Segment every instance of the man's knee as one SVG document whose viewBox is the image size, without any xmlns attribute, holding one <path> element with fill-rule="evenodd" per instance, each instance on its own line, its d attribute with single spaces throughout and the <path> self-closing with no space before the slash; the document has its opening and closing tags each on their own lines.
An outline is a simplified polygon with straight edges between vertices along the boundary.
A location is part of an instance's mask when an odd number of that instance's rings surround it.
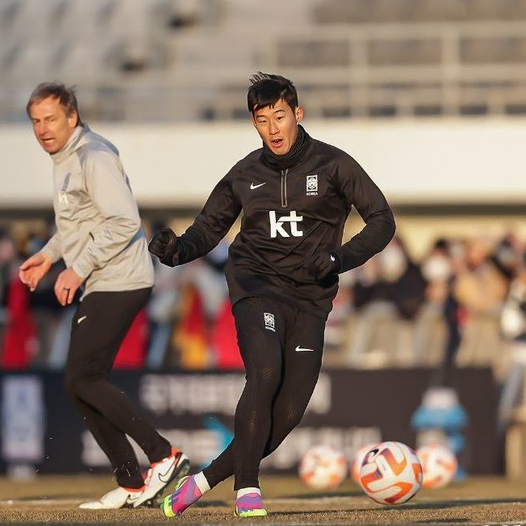
<svg viewBox="0 0 526 526">
<path fill-rule="evenodd" d="M 73 400 L 77 398 L 77 394 L 78 382 L 77 383 L 76 375 L 70 374 L 69 375 L 67 371 L 64 380 L 64 389 L 68 397 Z"/>
<path fill-rule="evenodd" d="M 275 368 L 267 367 L 265 368 L 261 368 L 250 371 L 247 370 L 247 384 L 254 395 L 258 397 L 262 397 L 266 395 L 273 397 L 278 390 L 281 382 L 281 376 L 280 371 Z"/>
<path fill-rule="evenodd" d="M 83 373 L 68 371 L 66 371 L 64 382 L 64 388 L 68 397 L 73 400 L 80 398 L 81 399 L 85 399 L 89 396 L 89 392 L 96 387 L 94 387 L 95 383 L 99 378 Z"/>
</svg>

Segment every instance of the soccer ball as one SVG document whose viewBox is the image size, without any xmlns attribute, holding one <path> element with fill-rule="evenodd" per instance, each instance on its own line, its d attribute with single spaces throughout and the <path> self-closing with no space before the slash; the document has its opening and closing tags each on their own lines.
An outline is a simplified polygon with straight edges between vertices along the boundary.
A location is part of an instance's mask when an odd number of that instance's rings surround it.
<svg viewBox="0 0 526 526">
<path fill-rule="evenodd" d="M 452 482 L 456 474 L 458 465 L 456 457 L 454 453 L 444 445 L 434 444 L 430 444 L 418 448 L 416 452 L 422 465 L 423 473 L 423 482 L 422 486 L 425 488 L 438 488 L 443 487 Z"/>
<path fill-rule="evenodd" d="M 335 488 L 345 479 L 347 472 L 347 461 L 344 455 L 333 447 L 322 445 L 318 445 L 311 448 L 305 453 L 300 462 L 299 469 L 299 475 L 301 480 L 308 486 L 315 489 L 331 489 Z"/>
<path fill-rule="evenodd" d="M 400 504 L 406 502 L 414 496 L 421 487 L 422 483 L 422 466 L 415 452 L 405 444 L 399 442 L 387 441 L 373 446 L 366 454 L 361 465 L 359 475 L 359 483 L 366 494 L 374 501 L 381 504 Z"/>
<path fill-rule="evenodd" d="M 359 484 L 360 472 L 361 465 L 365 457 L 369 450 L 373 448 L 375 444 L 371 443 L 360 448 L 358 450 L 355 454 L 353 459 L 350 465 L 350 474 L 351 478 L 355 483 Z"/>
</svg>

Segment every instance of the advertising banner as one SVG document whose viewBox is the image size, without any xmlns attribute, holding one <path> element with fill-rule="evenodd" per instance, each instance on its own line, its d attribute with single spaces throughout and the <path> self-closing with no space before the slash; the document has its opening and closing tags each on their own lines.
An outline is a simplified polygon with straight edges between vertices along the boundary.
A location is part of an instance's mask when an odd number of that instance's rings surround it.
<svg viewBox="0 0 526 526">
<path fill-rule="evenodd" d="M 429 386 L 432 370 L 422 369 L 356 370 L 323 370 L 307 411 L 301 423 L 275 452 L 262 463 L 262 470 L 275 473 L 291 473 L 296 471 L 301 456 L 311 445 L 330 444 L 342 450 L 350 460 L 361 446 L 385 440 L 401 441 L 414 448 L 417 444 L 417 435 L 411 425 L 411 420 Z M 31 469 L 39 473 L 63 473 L 108 472 L 108 461 L 65 395 L 62 373 L 32 373 L 0 373 L 0 473 Z M 112 375 L 111 381 L 125 392 L 161 434 L 189 455 L 194 470 L 205 466 L 226 447 L 232 438 L 235 406 L 244 384 L 244 374 L 237 372 L 163 373 L 119 372 Z M 466 426 L 461 430 L 463 444 L 461 461 L 468 474 L 490 474 L 499 471 L 495 416 L 497 391 L 490 369 L 483 368 L 454 370 L 451 383 L 467 416 Z M 148 460 L 137 446 L 138 459 L 146 466 Z"/>
</svg>

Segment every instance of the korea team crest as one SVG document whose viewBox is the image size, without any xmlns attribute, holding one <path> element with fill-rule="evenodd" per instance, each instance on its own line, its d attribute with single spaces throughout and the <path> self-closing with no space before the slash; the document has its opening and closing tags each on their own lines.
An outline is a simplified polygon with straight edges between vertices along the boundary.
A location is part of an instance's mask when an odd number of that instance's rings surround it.
<svg viewBox="0 0 526 526">
<path fill-rule="evenodd" d="M 312 175 L 307 175 L 306 178 L 306 194 L 307 196 L 318 195 L 318 176 L 319 175 L 316 174 Z"/>
<path fill-rule="evenodd" d="M 265 328 L 267 329 L 275 332 L 275 321 L 274 314 L 272 313 L 264 312 L 264 320 Z"/>
</svg>

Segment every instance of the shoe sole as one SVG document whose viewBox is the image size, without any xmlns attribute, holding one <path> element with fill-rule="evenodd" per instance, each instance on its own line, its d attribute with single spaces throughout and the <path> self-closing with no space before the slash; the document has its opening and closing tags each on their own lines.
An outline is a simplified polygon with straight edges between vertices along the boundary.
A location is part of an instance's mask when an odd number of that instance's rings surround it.
<svg viewBox="0 0 526 526">
<path fill-rule="evenodd" d="M 162 510 L 163 515 L 167 518 L 172 518 L 176 517 L 176 515 L 172 510 L 170 504 L 166 500 L 170 497 L 165 497 L 160 505 L 160 509 Z"/>
<path fill-rule="evenodd" d="M 259 509 L 241 512 L 237 512 L 237 508 L 234 513 L 235 516 L 241 518 L 263 517 L 267 516 L 268 514 L 266 510 L 264 509 Z"/>
<path fill-rule="evenodd" d="M 155 500 L 162 495 L 168 485 L 172 483 L 174 480 L 178 480 L 187 475 L 190 469 L 190 462 L 188 458 L 185 454 L 181 454 L 178 465 L 177 466 L 163 488 L 162 488 L 154 495 L 148 499 L 133 508 L 146 507 L 156 507 L 160 504 Z"/>
</svg>

